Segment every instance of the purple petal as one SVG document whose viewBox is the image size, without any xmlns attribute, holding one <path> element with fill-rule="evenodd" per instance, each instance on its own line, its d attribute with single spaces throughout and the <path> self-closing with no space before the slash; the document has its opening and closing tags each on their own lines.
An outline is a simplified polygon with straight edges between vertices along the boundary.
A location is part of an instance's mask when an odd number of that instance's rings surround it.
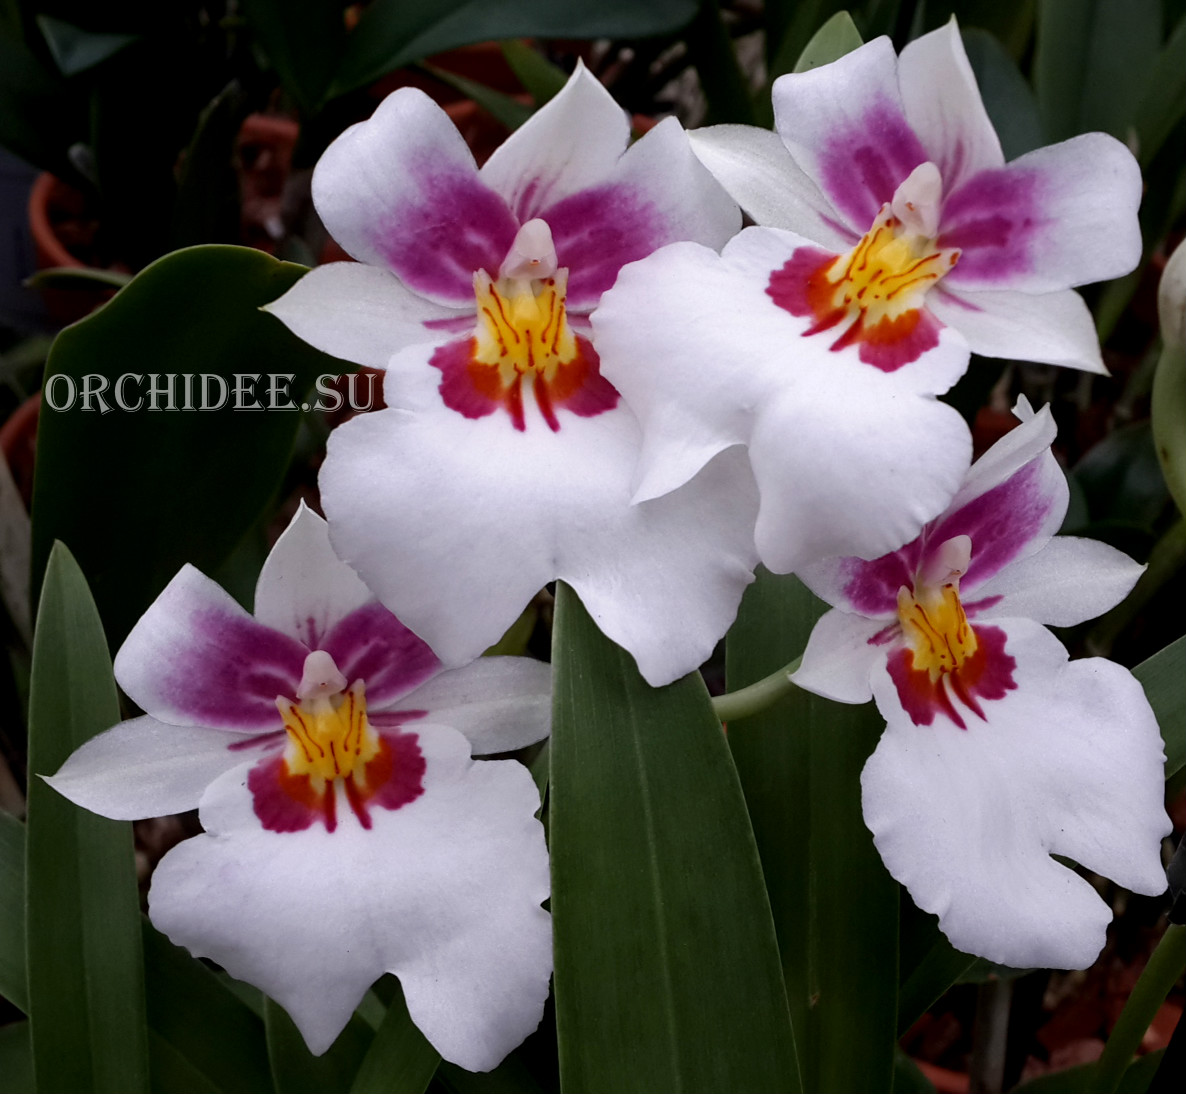
<svg viewBox="0 0 1186 1094">
<path fill-rule="evenodd" d="M 365 682 L 368 705 L 376 707 L 387 706 L 439 671 L 440 663 L 428 645 L 405 626 L 389 611 L 377 602 L 373 602 L 347 615 L 326 636 L 322 648 L 332 656 L 342 674 L 350 681 L 361 679 Z"/>
</svg>

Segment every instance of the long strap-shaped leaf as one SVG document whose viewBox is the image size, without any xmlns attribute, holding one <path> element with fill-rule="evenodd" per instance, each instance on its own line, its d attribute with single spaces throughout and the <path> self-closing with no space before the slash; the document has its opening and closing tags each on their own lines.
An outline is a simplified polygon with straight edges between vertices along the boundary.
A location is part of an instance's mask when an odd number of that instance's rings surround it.
<svg viewBox="0 0 1186 1094">
<path fill-rule="evenodd" d="M 37 1089 L 44 1094 L 101 1092 L 135 1094 L 150 1088 L 140 918 L 130 824 L 97 817 L 66 801 L 35 776 L 54 773 L 75 748 L 119 720 L 119 708 L 105 637 L 84 577 L 69 552 L 59 542 L 50 554 L 36 625 L 31 679 L 27 861 L 28 1005 Z"/>
<path fill-rule="evenodd" d="M 714 717 L 702 681 L 693 675 L 665 688 L 652 689 L 640 678 L 632 658 L 602 635 L 570 588 L 558 587 L 554 649 L 555 705 L 549 798 L 555 941 L 555 993 L 563 1094 L 707 1094 L 772 1094 L 801 1089 L 769 907 L 745 806 L 720 725 Z"/>
<path fill-rule="evenodd" d="M 890 1090 L 896 1027 L 898 889 L 882 865 L 861 817 L 859 775 L 884 726 L 872 705 L 851 708 L 796 691 L 765 712 L 730 726 L 729 741 L 745 792 L 767 878 L 806 1089 L 824 1094 Z M 761 573 L 743 600 L 739 618 L 728 639 L 729 688 L 741 688 L 773 672 L 799 654 L 822 607 L 797 579 Z"/>
</svg>

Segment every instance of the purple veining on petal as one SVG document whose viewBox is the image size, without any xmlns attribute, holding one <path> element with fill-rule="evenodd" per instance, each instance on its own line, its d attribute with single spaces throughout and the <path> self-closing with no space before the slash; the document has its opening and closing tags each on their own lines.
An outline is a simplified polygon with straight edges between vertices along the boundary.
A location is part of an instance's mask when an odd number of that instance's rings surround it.
<svg viewBox="0 0 1186 1094">
<path fill-rule="evenodd" d="M 856 123 L 833 131 L 820 157 L 821 186 L 837 209 L 848 217 L 853 226 L 868 228 L 883 205 L 891 200 L 899 184 L 920 164 L 927 161 L 926 152 L 897 104 L 884 98 L 868 106 Z"/>
<path fill-rule="evenodd" d="M 156 694 L 178 713 L 190 719 L 193 724 L 242 731 L 275 728 L 278 718 L 275 703 L 277 695 L 295 696 L 307 650 L 301 643 L 248 617 L 238 617 L 222 611 L 195 611 L 187 621 L 191 639 L 184 648 L 169 651 L 156 680 Z"/>
<path fill-rule="evenodd" d="M 1043 454 L 1025 465 L 1003 482 L 932 524 L 927 530 L 928 544 L 936 548 L 953 537 L 966 534 L 971 538 L 972 552 L 970 565 L 961 582 L 965 589 L 974 589 L 1015 559 L 1041 531 L 1056 499 L 1041 490 Z"/>
<path fill-rule="evenodd" d="M 568 268 L 567 308 L 571 311 L 591 311 L 615 281 L 619 270 L 625 264 L 642 258 L 672 239 L 664 217 L 656 210 L 644 192 L 630 186 L 606 184 L 570 195 L 539 214 L 550 226 L 559 266 Z"/>
<path fill-rule="evenodd" d="M 1005 167 L 980 172 L 946 198 L 941 217 L 941 232 L 937 245 L 941 248 L 958 248 L 961 252 L 959 261 L 948 276 L 954 286 L 964 283 L 1007 284 L 1012 277 L 1032 270 L 1036 260 L 1036 243 L 1049 226 L 1042 207 L 1040 189 L 1041 175 L 1035 171 Z"/>
<path fill-rule="evenodd" d="M 352 612 L 335 625 L 324 640 L 322 648 L 331 655 L 342 674 L 351 682 L 360 679 L 365 683 L 368 707 L 381 707 L 389 704 L 440 671 L 440 663 L 427 644 L 406 627 L 390 611 L 374 601 Z"/>
<path fill-rule="evenodd" d="M 409 164 L 409 173 L 418 180 L 419 192 L 414 199 L 409 195 L 378 229 L 379 247 L 392 269 L 410 289 L 462 304 L 473 301 L 473 273 L 484 268 L 494 277 L 514 238 L 519 226 L 503 199 L 483 183 L 477 175 L 461 171 L 442 172 L 438 164 Z"/>
<path fill-rule="evenodd" d="M 846 580 L 843 587 L 843 594 L 848 600 L 853 611 L 870 618 L 889 615 L 897 617 L 897 591 L 904 585 L 911 586 L 922 555 L 922 540 L 916 540 L 896 551 L 871 561 L 849 558 L 844 561 Z"/>
</svg>

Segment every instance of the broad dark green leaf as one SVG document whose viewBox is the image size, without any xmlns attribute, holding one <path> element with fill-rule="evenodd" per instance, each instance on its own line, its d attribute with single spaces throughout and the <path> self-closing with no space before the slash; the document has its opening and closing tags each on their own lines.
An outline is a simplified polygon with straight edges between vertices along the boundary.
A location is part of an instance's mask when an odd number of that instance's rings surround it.
<svg viewBox="0 0 1186 1094">
<path fill-rule="evenodd" d="M 28 1021 L 10 1023 L 0 1028 L 0 1094 L 30 1094 L 34 1089 L 33 1066 Z"/>
<path fill-rule="evenodd" d="M 1034 68 L 1035 89 L 1048 141 L 1062 140 L 1084 131 L 1103 130 L 1123 139 L 1136 120 L 1138 100 L 1144 88 L 1142 76 L 1154 66 L 1161 46 L 1161 0 L 1126 0 L 1125 4 L 1108 0 L 1039 0 Z"/>
<path fill-rule="evenodd" d="M 1138 156 L 1142 166 L 1148 166 L 1186 111 L 1186 16 L 1178 22 L 1158 56 L 1155 64 L 1144 85 L 1145 90 L 1136 107 L 1135 118 Z"/>
<path fill-rule="evenodd" d="M 423 1094 L 440 1064 L 440 1055 L 428 1042 L 414 1024 L 407 1010 L 402 991 L 396 983 L 394 996 L 349 1089 L 351 1094 Z"/>
<path fill-rule="evenodd" d="M 313 112 L 324 98 L 345 44 L 346 36 L 342 4 L 315 0 L 243 0 L 243 12 L 250 26 L 285 88 L 305 113 Z"/>
<path fill-rule="evenodd" d="M 1165 769 L 1166 779 L 1172 777 L 1186 765 L 1186 677 L 1183 673 L 1183 667 L 1186 662 L 1186 637 L 1182 637 L 1143 662 L 1132 671 L 1143 687 L 1161 728 L 1167 758 Z"/>
<path fill-rule="evenodd" d="M 895 1045 L 898 967 L 898 888 L 883 867 L 861 817 L 859 776 L 885 725 L 872 706 L 843 706 L 796 691 L 767 711 L 729 726 L 729 742 L 745 792 L 770 896 L 806 1090 L 824 1093 L 890 1089 Z M 761 573 L 743 600 L 738 619 L 726 642 L 729 690 L 742 688 L 777 670 L 801 652 L 811 628 L 824 607 L 797 579 Z"/>
<path fill-rule="evenodd" d="M 55 538 L 71 547 L 90 582 L 113 648 L 184 562 L 209 571 L 230 553 L 280 486 L 301 416 L 297 410 L 234 409 L 236 376 L 265 377 L 257 387 L 245 382 L 241 405 L 288 403 L 282 392 L 269 399 L 267 374 L 291 376 L 290 401 L 298 404 L 318 374 L 341 373 L 354 367 L 314 351 L 259 308 L 282 294 L 306 271 L 244 247 L 203 246 L 171 254 L 146 269 L 92 316 L 62 332 L 51 351 L 39 429 L 33 527 L 34 575 L 39 574 Z M 174 376 L 174 411 L 163 394 L 154 412 L 146 391 L 153 375 L 162 388 Z M 124 386 L 127 406 L 143 400 L 140 410 L 120 410 L 113 390 L 121 375 L 139 376 Z M 203 406 L 204 387 L 213 406 L 224 391 L 228 405 L 216 410 L 182 409 Z M 103 402 L 82 397 L 88 383 L 93 391 L 104 385 Z M 186 377 L 192 377 L 192 395 L 186 399 Z"/>
<path fill-rule="evenodd" d="M 478 0 L 444 0 L 432 5 L 409 4 L 402 0 L 377 0 L 366 9 L 356 28 L 351 32 L 331 91 L 337 95 L 364 85 L 391 70 L 429 55 L 471 43 L 520 37 L 601 38 L 636 38 L 666 33 L 685 25 L 696 12 L 696 0 L 652 0 L 644 5 L 632 0 L 572 0 L 562 5 L 550 0 L 504 0 L 496 5 Z"/>
<path fill-rule="evenodd" d="M 962 31 L 962 39 L 989 117 L 998 135 L 1006 160 L 1011 160 L 1043 144 L 1042 124 L 1034 94 L 1012 57 L 994 36 L 986 31 L 974 28 Z"/>
<path fill-rule="evenodd" d="M 50 554 L 35 628 L 29 716 L 29 784 L 27 840 L 28 1005 L 37 1087 L 42 1092 L 133 1094 L 148 1090 L 149 1076 L 139 904 L 130 824 L 98 817 L 72 805 L 35 776 L 54 773 L 76 748 L 120 720 L 119 705 L 103 628 L 81 571 L 67 549 L 58 543 Z"/>
<path fill-rule="evenodd" d="M 801 1089 L 769 907 L 742 795 L 721 729 L 698 675 L 657 690 L 644 684 L 631 657 L 602 635 L 570 588 L 558 587 L 553 656 L 555 687 L 549 801 L 555 943 L 554 979 L 562 1088 L 566 1094 L 702 1094 L 706 1091 L 782 1092 Z"/>
<path fill-rule="evenodd" d="M 200 1089 L 218 1090 L 230 1094 L 273 1094 L 263 1022 L 214 972 L 163 936 L 144 919 L 141 926 L 145 959 L 145 985 L 154 1089 L 169 1089 L 175 1094 L 195 1094 Z M 176 1085 L 176 1080 L 187 1080 L 184 1085 Z"/>
<path fill-rule="evenodd" d="M 831 17 L 812 37 L 794 64 L 792 72 L 801 73 L 831 63 L 862 45 L 862 38 L 848 11 L 840 11 Z"/>
<path fill-rule="evenodd" d="M 0 810 L 0 995 L 20 1009 L 27 1012 L 27 989 L 25 911 L 25 825 L 9 814 Z"/>
<path fill-rule="evenodd" d="M 324 1094 L 328 1091 L 348 1091 L 372 1042 L 375 1031 L 356 1013 L 328 1051 L 320 1056 L 314 1056 L 309 1052 L 299 1031 L 286 1012 L 273 1000 L 265 998 L 264 1008 L 268 1053 L 277 1094 Z"/>
</svg>

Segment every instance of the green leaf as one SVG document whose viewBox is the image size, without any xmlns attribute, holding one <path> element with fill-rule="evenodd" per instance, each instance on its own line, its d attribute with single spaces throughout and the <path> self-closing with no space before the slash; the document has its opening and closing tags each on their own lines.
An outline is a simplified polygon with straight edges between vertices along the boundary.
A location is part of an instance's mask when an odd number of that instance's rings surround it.
<svg viewBox="0 0 1186 1094">
<path fill-rule="evenodd" d="M 1044 144 L 1042 124 L 1035 95 L 1012 57 L 994 36 L 983 30 L 972 28 L 963 31 L 961 36 L 987 112 L 1000 140 L 1005 159 L 1009 161 Z"/>
<path fill-rule="evenodd" d="M 0 1028 L 0 1094 L 30 1094 L 34 1089 L 34 1074 L 28 1021 L 11 1023 Z"/>
<path fill-rule="evenodd" d="M 123 33 L 110 33 L 90 31 L 50 16 L 38 15 L 36 20 L 57 66 L 64 76 L 71 77 L 104 62 L 137 40 L 138 35 Z"/>
<path fill-rule="evenodd" d="M 258 308 L 286 291 L 306 270 L 243 247 L 204 246 L 173 253 L 146 269 L 92 316 L 62 332 L 50 355 L 39 427 L 33 527 L 34 575 L 39 574 L 55 538 L 70 546 L 87 576 L 114 648 L 184 562 L 209 571 L 227 557 L 281 485 L 301 417 L 298 411 L 234 409 L 236 376 L 291 375 L 290 399 L 297 404 L 318 374 L 351 371 L 353 367 L 315 351 Z M 154 374 L 162 387 L 175 376 L 173 410 L 151 408 L 147 387 Z M 257 386 L 244 382 L 241 406 L 257 401 L 285 405 L 281 392 L 271 400 L 266 378 Z M 191 407 L 201 407 L 204 384 L 214 405 L 225 390 L 228 405 L 216 410 L 186 409 L 185 376 L 193 377 Z M 116 403 L 114 386 L 129 373 L 141 377 L 125 384 L 127 406 L 143 398 L 141 410 L 124 411 Z M 102 395 L 83 399 L 88 383 L 93 391 L 105 385 Z"/>
<path fill-rule="evenodd" d="M 327 1091 L 353 1090 L 351 1084 L 373 1040 L 374 1030 L 357 1014 L 353 1015 L 344 1030 L 324 1054 L 316 1057 L 310 1053 L 298 1029 L 280 1005 L 265 997 L 264 1009 L 268 1051 L 277 1094 L 323 1094 Z"/>
<path fill-rule="evenodd" d="M 0 810 L 0 995 L 27 1014 L 27 986 L 25 904 L 25 825 L 9 814 Z"/>
<path fill-rule="evenodd" d="M 537 107 L 542 106 L 559 92 L 567 81 L 568 75 L 529 44 L 519 39 L 508 39 L 499 43 L 504 56 L 516 77 L 531 95 Z"/>
<path fill-rule="evenodd" d="M 440 1054 L 433 1048 L 414 1024 L 408 1012 L 401 988 L 396 982 L 395 994 L 349 1089 L 351 1094 L 421 1094 L 431 1081 L 440 1063 Z"/>
<path fill-rule="evenodd" d="M 139 905 L 131 826 L 87 813 L 61 797 L 35 775 L 53 774 L 76 748 L 121 719 L 103 628 L 81 571 L 66 548 L 57 543 L 49 558 L 35 630 L 29 716 L 29 787 L 27 837 L 28 1004 L 37 1087 L 42 1092 L 118 1091 L 123 1094 L 147 1091 L 149 1077 Z"/>
<path fill-rule="evenodd" d="M 206 966 L 175 945 L 142 918 L 141 928 L 145 958 L 145 986 L 154 1088 L 172 1089 L 179 1094 L 193 1094 L 207 1088 L 233 1094 L 273 1094 L 263 1022 L 229 986 Z"/>
<path fill-rule="evenodd" d="M 769 891 L 806 1090 L 815 1091 L 887 1090 L 891 1087 L 896 1035 L 898 960 L 898 888 L 884 868 L 861 817 L 859 776 L 885 725 L 872 704 L 845 707 L 796 690 L 767 711 L 730 727 L 729 742 L 745 793 Z M 796 578 L 762 573 L 744 596 L 738 619 L 727 640 L 727 668 L 730 691 L 748 685 L 797 657 L 824 606 Z"/>
<path fill-rule="evenodd" d="M 1144 83 L 1145 90 L 1136 107 L 1135 118 L 1138 157 L 1143 168 L 1148 166 L 1186 112 L 1186 16 L 1179 21 L 1158 56 L 1148 78 Z"/>
<path fill-rule="evenodd" d="M 830 63 L 863 45 L 862 38 L 848 11 L 840 11 L 827 20 L 808 42 L 794 64 L 792 72 L 801 73 Z"/>
<path fill-rule="evenodd" d="M 557 1027 L 562 1087 L 566 1094 L 699 1093 L 712 1090 L 788 1091 L 801 1089 L 769 907 L 743 801 L 723 734 L 698 675 L 653 690 L 640 678 L 632 658 L 603 636 L 569 587 L 557 589 L 553 660 L 555 685 L 549 797 Z"/>
<path fill-rule="evenodd" d="M 441 0 L 433 5 L 408 4 L 403 0 L 374 0 L 349 36 L 331 93 L 341 94 L 367 84 L 393 69 L 436 53 L 481 41 L 525 37 L 578 39 L 647 37 L 675 30 L 686 24 L 696 12 L 696 0 L 654 0 L 642 5 L 633 0 L 573 0 L 561 5 L 551 0 L 505 0 L 497 5 L 480 0 Z"/>
<path fill-rule="evenodd" d="M 1141 77 L 1155 66 L 1161 43 L 1161 0 L 1127 0 L 1123 4 L 1107 0 L 1039 0 L 1034 68 L 1035 87 L 1048 141 L 1059 141 L 1085 131 L 1104 130 L 1124 140 L 1136 120 L 1138 100 L 1144 85 Z"/>
<path fill-rule="evenodd" d="M 1181 668 L 1186 658 L 1186 637 L 1181 637 L 1133 669 L 1133 674 L 1141 684 L 1160 725 L 1166 752 L 1165 776 L 1168 780 L 1186 765 L 1186 687 Z"/>
</svg>

